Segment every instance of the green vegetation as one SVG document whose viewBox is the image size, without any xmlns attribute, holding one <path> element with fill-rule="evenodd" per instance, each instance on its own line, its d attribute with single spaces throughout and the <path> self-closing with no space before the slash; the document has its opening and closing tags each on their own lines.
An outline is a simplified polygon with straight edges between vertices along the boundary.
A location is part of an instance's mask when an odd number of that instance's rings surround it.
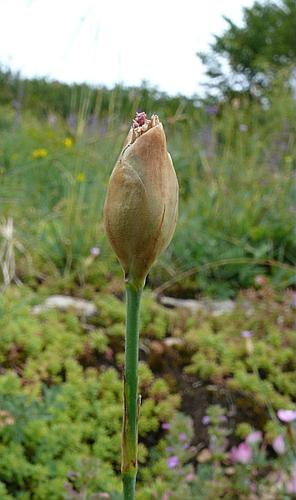
<svg viewBox="0 0 296 500">
<path fill-rule="evenodd" d="M 203 107 L 191 105 L 189 113 L 181 106 L 171 115 L 172 109 L 169 105 L 161 118 L 165 121 L 170 150 L 175 162 L 181 188 L 180 219 L 172 245 L 150 275 L 150 283 L 152 287 L 172 279 L 176 280 L 170 292 L 180 294 L 210 294 L 216 296 L 234 296 L 240 288 L 252 285 L 255 276 L 260 273 L 270 276 L 276 286 L 286 286 L 292 283 L 296 249 L 293 227 L 293 177 L 295 141 L 295 121 L 292 92 L 283 84 L 283 74 L 267 97 L 266 106 L 243 97 L 220 105 L 215 115 L 209 115 Z M 60 117 L 50 114 L 46 121 L 25 110 L 20 116 L 7 105 L 1 107 L 0 116 L 0 193 L 2 218 L 13 217 L 15 229 L 16 259 L 22 277 L 26 280 L 39 280 L 49 275 L 64 276 L 69 274 L 80 283 L 87 282 L 95 266 L 91 266 L 90 249 L 95 246 L 101 249 L 100 261 L 106 265 L 101 278 L 106 280 L 105 269 L 118 274 L 118 266 L 109 250 L 102 226 L 102 207 L 108 178 L 128 128 L 129 116 L 110 115 L 107 121 L 104 115 L 85 116 L 73 129 Z M 184 281 L 183 274 L 185 270 L 189 274 Z"/>
<path fill-rule="evenodd" d="M 170 490 L 172 499 L 217 498 L 218 491 L 234 499 L 236 492 L 246 490 L 263 466 L 269 471 L 258 485 L 258 492 L 272 481 L 271 471 L 284 467 L 283 473 L 289 474 L 292 456 L 286 455 L 284 464 L 273 456 L 271 444 L 276 436 L 286 432 L 277 419 L 275 409 L 292 408 L 296 393 L 295 372 L 295 336 L 293 330 L 295 315 L 291 306 L 292 293 L 277 297 L 267 284 L 256 291 L 242 295 L 234 313 L 218 317 L 182 314 L 167 310 L 155 303 L 149 291 L 144 292 L 143 309 L 143 326 L 141 334 L 140 390 L 143 398 L 139 424 L 140 445 L 139 454 L 140 463 L 138 490 L 138 499 L 162 498 Z M 99 493 L 110 494 L 102 498 L 121 499 L 120 459 L 120 436 L 122 412 L 122 382 L 124 331 L 124 305 L 121 300 L 103 291 L 91 293 L 99 312 L 87 321 L 71 312 L 48 311 L 32 315 L 32 308 L 42 297 L 52 294 L 52 289 L 41 287 L 37 294 L 31 288 L 11 286 L 0 299 L 1 318 L 0 437 L 1 456 L 0 473 L 1 499 L 48 499 L 100 498 Z M 225 442 L 225 432 L 211 405 L 219 403 L 224 415 L 229 420 L 227 434 L 233 444 L 256 428 L 264 432 L 265 459 L 254 456 L 252 465 L 237 464 L 232 473 L 232 488 L 224 475 L 230 461 Z M 182 410 L 180 392 L 187 376 L 187 388 L 182 406 L 190 401 L 196 435 L 194 439 L 192 420 L 176 410 Z M 214 428 L 210 427 L 208 436 L 203 419 L 207 412 Z M 213 434 L 222 445 L 210 446 Z M 240 334 L 246 329 L 253 333 L 251 339 Z M 174 346 L 166 341 L 168 337 L 176 341 Z M 219 460 L 219 468 L 211 466 Z M 193 470 L 198 463 L 197 476 Z M 200 442 L 205 450 L 200 453 Z M 194 381 L 200 381 L 195 390 Z"/>
<path fill-rule="evenodd" d="M 199 56 L 203 63 L 207 65 L 207 74 L 210 78 L 210 87 L 214 87 L 224 94 L 231 94 L 244 91 L 254 96 L 265 95 L 266 89 L 270 89 L 278 71 L 288 67 L 292 70 L 295 65 L 296 51 L 296 38 L 295 34 L 296 16 L 296 6 L 294 0 L 266 1 L 261 2 L 255 1 L 252 6 L 243 9 L 244 14 L 242 25 L 238 26 L 228 18 L 224 18 L 227 22 L 227 28 L 222 35 L 216 37 L 208 53 L 200 53 Z M 227 72 L 225 63 L 227 61 Z"/>
<path fill-rule="evenodd" d="M 87 487 L 89 492 L 106 491 L 120 491 L 121 483 L 119 475 L 121 456 L 120 449 L 122 410 L 122 383 L 117 369 L 122 365 L 108 362 L 106 358 L 111 350 L 109 343 L 116 346 L 117 333 L 112 343 L 112 327 L 109 332 L 101 317 L 95 318 L 98 324 L 89 325 L 88 329 L 80 324 L 76 316 L 70 313 L 58 314 L 54 311 L 33 317 L 30 308 L 38 298 L 31 290 L 11 288 L 1 299 L 1 362 L 3 372 L 0 378 L 1 434 L 1 455 L 0 478 L 2 482 L 3 491 L 7 490 L 7 498 L 63 499 L 66 485 L 70 490 L 72 479 L 78 488 Z M 142 405 L 139 431 L 142 442 L 140 449 L 140 462 L 146 463 L 149 458 L 145 439 L 157 435 L 161 422 L 168 420 L 179 404 L 179 396 L 171 393 L 166 383 L 155 378 L 145 362 L 140 365 L 140 387 L 144 400 Z M 118 317 L 113 321 L 118 326 Z M 123 317 L 120 326 L 124 328 Z M 123 339 L 121 335 L 121 352 Z"/>
<path fill-rule="evenodd" d="M 26 500 L 121 500 L 120 453 L 125 310 L 123 276 L 106 240 L 102 222 L 102 208 L 108 179 L 136 109 L 158 113 L 165 127 L 181 190 L 179 223 L 172 244 L 151 271 L 143 297 L 140 342 L 140 394 L 138 500 L 288 499 L 293 497 L 293 453 L 292 424 L 281 422 L 276 411 L 296 408 L 295 273 L 296 238 L 295 229 L 295 104 L 291 84 L 291 66 L 278 64 L 287 50 L 292 16 L 288 17 L 270 2 L 247 10 L 242 31 L 232 24 L 213 50 L 231 60 L 234 77 L 241 71 L 249 87 L 221 86 L 223 98 L 171 98 L 144 85 L 140 89 L 116 87 L 112 90 L 22 78 L 2 69 L 0 76 L 0 498 Z M 185 309 L 166 309 L 156 301 L 161 293 L 182 298 L 234 299 L 234 311 L 218 316 L 203 310 L 192 315 Z M 90 317 L 78 314 L 75 310 L 34 312 L 34 307 L 56 293 L 93 301 L 97 312 Z M 270 51 L 256 41 L 266 27 L 265 20 L 276 14 L 279 22 L 272 27 Z M 263 28 L 254 31 L 254 19 Z M 261 53 L 254 59 L 254 46 Z M 282 2 L 290 8 L 291 1 Z"/>
</svg>

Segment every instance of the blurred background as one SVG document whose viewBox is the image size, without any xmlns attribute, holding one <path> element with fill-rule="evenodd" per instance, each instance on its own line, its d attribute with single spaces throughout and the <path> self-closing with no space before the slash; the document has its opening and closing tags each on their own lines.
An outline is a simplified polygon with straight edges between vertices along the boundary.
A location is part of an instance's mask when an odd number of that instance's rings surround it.
<svg viewBox="0 0 296 500">
<path fill-rule="evenodd" d="M 162 2 L 67 0 L 0 0 L 0 288 L 0 499 L 122 499 L 120 477 L 121 387 L 124 341 L 124 287 L 121 270 L 104 235 L 102 211 L 108 179 L 136 111 L 158 114 L 163 123 L 180 184 L 180 214 L 174 240 L 150 272 L 144 296 L 140 353 L 141 390 L 143 401 L 141 410 L 138 496 L 140 500 L 295 498 L 296 482 L 293 478 L 294 449 L 293 424 L 296 415 L 295 260 L 296 251 L 295 198 L 296 5 L 294 0 L 260 1 L 247 0 Z"/>
</svg>

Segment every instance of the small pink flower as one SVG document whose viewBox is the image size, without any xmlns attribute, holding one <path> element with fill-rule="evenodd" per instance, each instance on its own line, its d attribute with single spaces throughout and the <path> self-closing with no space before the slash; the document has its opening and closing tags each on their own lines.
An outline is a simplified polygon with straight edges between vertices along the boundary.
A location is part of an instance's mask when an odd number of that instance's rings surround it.
<svg viewBox="0 0 296 500">
<path fill-rule="evenodd" d="M 253 431 L 247 436 L 246 441 L 249 444 L 254 444 L 258 443 L 262 441 L 262 432 L 260 431 Z"/>
<path fill-rule="evenodd" d="M 167 430 L 169 430 L 171 427 L 172 426 L 168 423 L 165 422 L 161 424 L 162 429 Z"/>
<path fill-rule="evenodd" d="M 283 422 L 288 423 L 294 421 L 296 418 L 296 411 L 294 410 L 286 410 L 282 409 L 277 412 L 277 414 L 278 418 Z"/>
<path fill-rule="evenodd" d="M 233 462 L 238 462 L 243 464 L 247 464 L 251 461 L 252 457 L 252 450 L 248 443 L 244 442 L 242 442 L 236 447 L 232 447 L 230 454 L 230 457 Z"/>
<path fill-rule="evenodd" d="M 285 453 L 286 446 L 285 445 L 284 439 L 282 435 L 279 435 L 273 440 L 272 445 L 272 446 L 275 451 L 278 455 L 281 455 Z"/>
</svg>

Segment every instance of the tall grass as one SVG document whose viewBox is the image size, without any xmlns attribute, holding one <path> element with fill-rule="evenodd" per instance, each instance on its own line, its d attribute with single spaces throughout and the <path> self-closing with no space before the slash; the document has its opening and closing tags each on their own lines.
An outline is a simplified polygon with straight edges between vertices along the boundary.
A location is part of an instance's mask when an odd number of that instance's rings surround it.
<svg viewBox="0 0 296 500">
<path fill-rule="evenodd" d="M 257 274 L 267 275 L 279 286 L 286 286 L 292 283 L 295 254 L 293 170 L 295 166 L 295 118 L 291 91 L 280 80 L 263 104 L 237 98 L 228 103 L 220 103 L 216 111 L 184 98 L 170 99 L 147 89 L 124 89 L 117 87 L 112 91 L 96 91 L 87 87 L 64 88 L 61 84 L 34 81 L 18 83 L 30 89 L 27 95 L 25 90 L 20 112 L 11 106 L 11 99 L 17 90 L 17 82 L 6 82 L 6 99 L 0 110 L 0 205 L 2 218 L 12 217 L 18 240 L 25 247 L 26 259 L 15 250 L 20 273 L 26 280 L 26 273 L 45 276 L 49 274 L 78 275 L 83 278 L 85 263 L 93 246 L 101 247 L 100 261 L 107 263 L 108 272 L 117 272 L 102 229 L 102 207 L 107 180 L 128 129 L 128 123 L 137 109 L 159 113 L 166 126 L 168 140 L 181 186 L 181 203 L 179 224 L 172 244 L 149 278 L 152 288 L 167 283 L 171 293 L 208 293 L 221 296 L 233 296 L 239 288 L 253 285 Z M 38 149 L 47 150 L 43 157 L 35 157 Z"/>
</svg>

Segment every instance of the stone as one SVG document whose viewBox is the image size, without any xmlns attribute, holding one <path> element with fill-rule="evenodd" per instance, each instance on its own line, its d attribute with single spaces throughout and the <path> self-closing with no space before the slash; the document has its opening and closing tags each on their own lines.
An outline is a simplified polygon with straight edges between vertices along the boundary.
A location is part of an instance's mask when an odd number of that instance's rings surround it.
<svg viewBox="0 0 296 500">
<path fill-rule="evenodd" d="M 200 312 L 204 312 L 208 314 L 211 314 L 216 317 L 225 314 L 230 313 L 234 310 L 235 306 L 235 302 L 232 300 L 213 300 L 207 299 L 203 300 L 183 299 L 178 299 L 173 297 L 163 296 L 158 299 L 162 305 L 166 307 L 173 308 L 181 308 L 189 310 L 193 314 Z"/>
<path fill-rule="evenodd" d="M 77 314 L 83 316 L 90 316 L 94 315 L 97 311 L 95 304 L 91 302 L 84 299 L 79 299 L 74 297 L 61 295 L 54 295 L 49 297 L 41 304 L 34 306 L 32 309 L 33 314 L 39 314 L 50 309 L 57 309 L 61 311 L 65 311 L 69 309 L 69 308 L 74 309 Z"/>
</svg>

